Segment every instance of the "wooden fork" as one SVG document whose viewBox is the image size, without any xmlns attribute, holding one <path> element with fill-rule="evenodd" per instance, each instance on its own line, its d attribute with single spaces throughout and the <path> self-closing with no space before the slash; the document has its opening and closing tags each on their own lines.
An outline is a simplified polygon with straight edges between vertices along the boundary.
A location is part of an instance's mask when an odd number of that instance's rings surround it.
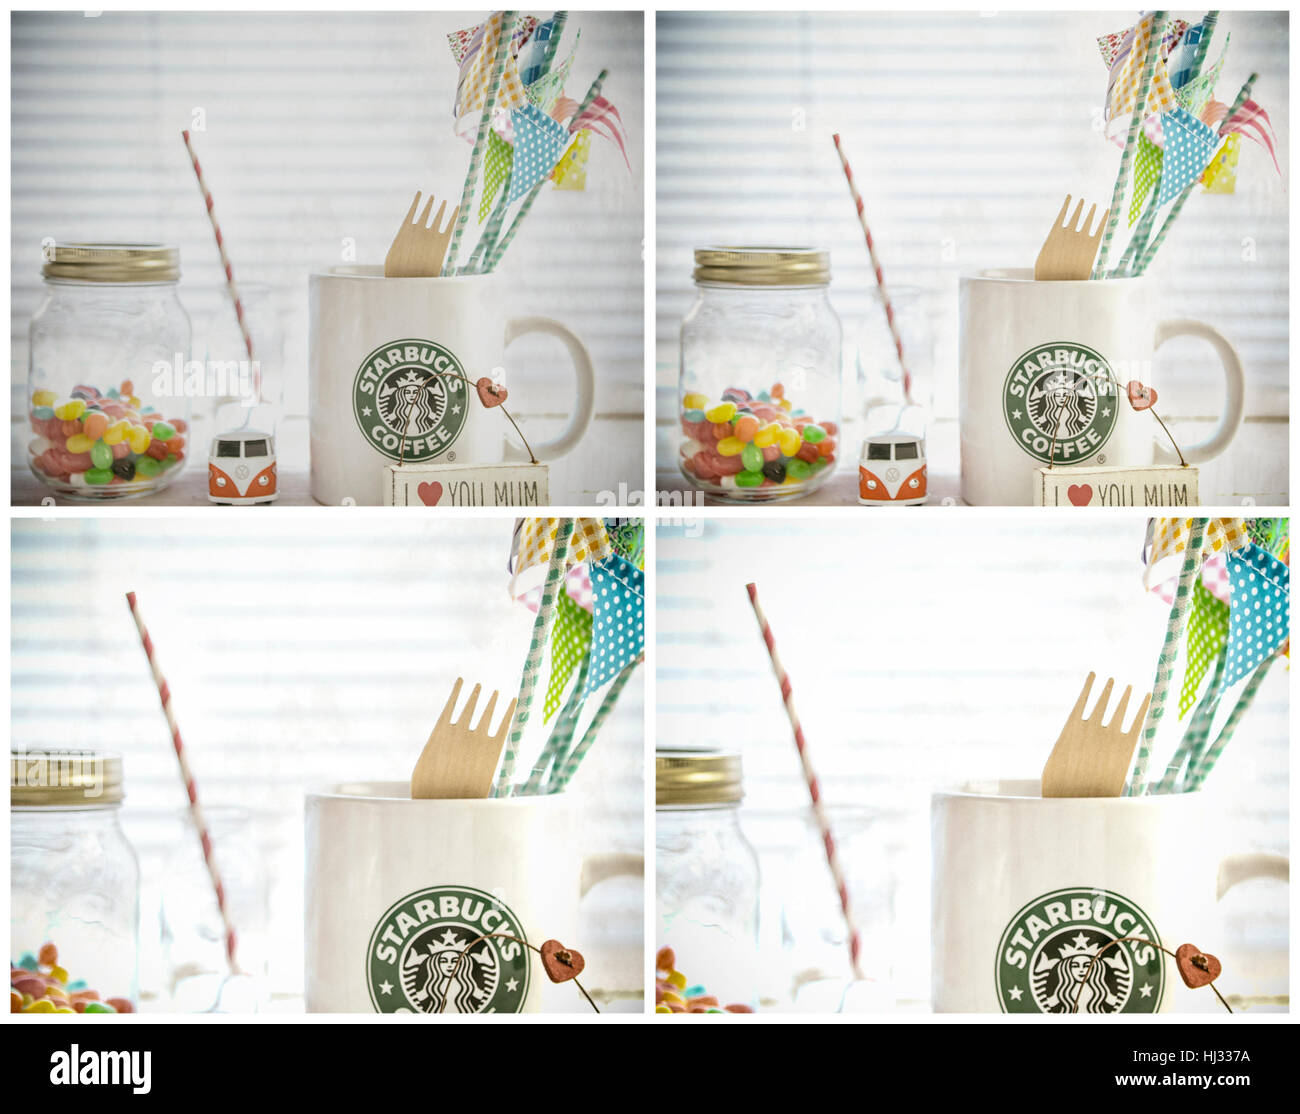
<svg viewBox="0 0 1300 1114">
<path fill-rule="evenodd" d="M 425 208 L 416 221 L 415 216 L 422 192 L 416 191 L 411 207 L 401 225 L 385 259 L 384 272 L 386 277 L 424 277 L 439 276 L 443 262 L 459 212 L 459 207 L 453 210 L 443 231 L 443 217 L 447 205 L 443 200 L 430 227 L 429 218 L 435 198 L 429 194 Z"/>
<path fill-rule="evenodd" d="M 1102 721 L 1114 683 L 1113 679 L 1107 680 L 1090 717 L 1084 718 L 1083 712 L 1096 675 L 1090 672 L 1077 701 L 1043 770 L 1042 779 L 1043 798 L 1078 797 L 1116 797 L 1121 795 L 1137 739 L 1144 725 L 1152 694 L 1146 693 L 1130 731 L 1124 732 L 1122 724 L 1133 687 L 1127 686 L 1109 723 L 1103 726 Z"/>
<path fill-rule="evenodd" d="M 462 799 L 487 797 L 502 748 L 514 716 L 516 700 L 511 700 L 497 734 L 491 735 L 491 721 L 499 693 L 494 691 L 477 726 L 471 729 L 470 722 L 482 686 L 476 684 L 459 720 L 453 723 L 452 717 L 463 683 L 463 678 L 457 678 L 442 712 L 416 764 L 411 777 L 411 798 L 416 799 Z"/>
<path fill-rule="evenodd" d="M 1094 234 L 1089 233 L 1097 208 L 1095 203 L 1090 209 L 1086 220 L 1080 225 L 1080 218 L 1085 202 L 1081 198 L 1072 216 L 1066 222 L 1066 216 L 1072 197 L 1067 195 L 1059 214 L 1041 249 L 1035 264 L 1034 279 L 1040 281 L 1090 279 L 1093 264 L 1109 214 L 1109 209 L 1104 212 Z"/>
</svg>

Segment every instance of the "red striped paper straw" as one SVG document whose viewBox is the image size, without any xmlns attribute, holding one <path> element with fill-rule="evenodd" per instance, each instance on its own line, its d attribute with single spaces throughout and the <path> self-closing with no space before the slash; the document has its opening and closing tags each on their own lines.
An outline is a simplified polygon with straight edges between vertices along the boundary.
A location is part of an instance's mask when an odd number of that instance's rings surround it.
<svg viewBox="0 0 1300 1114">
<path fill-rule="evenodd" d="M 814 816 L 821 835 L 827 861 L 837 893 L 848 931 L 850 958 L 854 977 L 861 981 L 864 977 L 860 962 L 861 939 L 852 913 L 848 890 L 828 816 L 822 802 L 819 783 L 809 756 L 805 737 L 793 703 L 791 684 L 777 654 L 770 626 L 758 601 L 755 583 L 749 583 L 746 587 L 775 674 L 778 680 L 783 700 L 791 725 L 803 772 L 810 796 Z"/>
<path fill-rule="evenodd" d="M 250 363 L 255 359 L 252 339 L 246 323 L 244 308 L 233 274 L 233 269 L 225 245 L 223 236 L 215 214 L 213 197 L 206 184 L 197 155 L 194 150 L 188 130 L 183 130 L 181 134 L 190 158 L 212 227 L 228 287 L 235 309 L 237 319 L 246 347 Z"/>
<path fill-rule="evenodd" d="M 912 403 L 911 375 L 906 363 L 902 340 L 870 229 L 865 216 L 863 200 L 856 186 L 852 170 L 843 151 L 839 134 L 835 133 L 833 138 L 854 203 L 859 221 L 861 225 L 890 331 L 893 337 L 902 377 L 905 400 L 908 404 Z"/>
<path fill-rule="evenodd" d="M 191 816 L 199 836 L 203 855 L 214 890 L 225 933 L 225 949 L 231 974 L 238 974 L 239 970 L 236 960 L 236 933 L 228 911 L 224 889 L 215 860 L 213 845 L 198 798 L 196 782 L 189 767 L 183 742 L 171 703 L 170 690 L 156 660 L 154 646 L 139 610 L 136 594 L 128 591 L 126 598 L 138 631 L 159 695 L 161 705 L 171 737 L 180 775 L 186 790 Z"/>
</svg>

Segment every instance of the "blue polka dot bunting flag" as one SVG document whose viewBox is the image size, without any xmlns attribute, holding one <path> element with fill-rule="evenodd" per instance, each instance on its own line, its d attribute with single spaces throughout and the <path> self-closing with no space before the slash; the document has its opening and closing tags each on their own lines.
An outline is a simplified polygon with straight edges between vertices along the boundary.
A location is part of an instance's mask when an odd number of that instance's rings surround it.
<svg viewBox="0 0 1300 1114">
<path fill-rule="evenodd" d="M 590 694 L 615 677 L 628 665 L 640 657 L 644 649 L 644 573 L 619 554 L 611 553 L 606 559 L 592 564 L 591 571 L 594 611 L 591 657 L 584 696 Z"/>
<path fill-rule="evenodd" d="M 1162 115 L 1161 122 L 1164 139 L 1164 155 L 1157 207 L 1177 198 L 1186 187 L 1197 180 L 1210 162 L 1218 146 L 1218 141 L 1215 131 L 1183 108 L 1179 107 Z"/>
<path fill-rule="evenodd" d="M 511 204 L 528 193 L 532 187 L 546 179 L 567 148 L 570 138 L 567 130 L 535 105 L 529 104 L 512 112 L 515 141 L 515 154 L 507 204 Z"/>
<path fill-rule="evenodd" d="M 1220 693 L 1252 672 L 1289 639 L 1289 567 L 1258 546 L 1251 544 L 1230 554 L 1227 561 L 1231 595 L 1231 606 L 1226 667 Z"/>
</svg>

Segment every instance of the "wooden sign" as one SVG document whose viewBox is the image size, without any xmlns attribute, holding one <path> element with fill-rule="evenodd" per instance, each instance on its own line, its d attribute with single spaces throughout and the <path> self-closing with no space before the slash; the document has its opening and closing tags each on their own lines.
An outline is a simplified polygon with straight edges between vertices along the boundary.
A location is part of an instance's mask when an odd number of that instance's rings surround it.
<svg viewBox="0 0 1300 1114">
<path fill-rule="evenodd" d="M 384 467 L 383 506 L 475 507 L 541 507 L 549 504 L 548 465 L 534 464 L 458 465 L 421 464 L 409 465 L 389 465 Z"/>
<path fill-rule="evenodd" d="M 1198 469 L 1192 466 L 1094 467 L 1082 465 L 1037 468 L 1034 479 L 1034 506 L 1194 507 L 1199 505 Z"/>
</svg>

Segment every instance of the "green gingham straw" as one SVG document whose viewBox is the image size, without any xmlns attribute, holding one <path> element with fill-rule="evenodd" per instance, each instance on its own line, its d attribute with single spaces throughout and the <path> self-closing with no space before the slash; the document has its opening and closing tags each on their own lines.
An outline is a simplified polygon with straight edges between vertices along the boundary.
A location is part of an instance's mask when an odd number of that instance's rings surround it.
<svg viewBox="0 0 1300 1114">
<path fill-rule="evenodd" d="M 593 744 L 598 733 L 608 718 L 638 663 L 639 659 L 625 667 L 611 685 L 595 716 L 585 732 L 581 741 L 571 754 L 558 761 L 545 791 L 549 794 L 561 792 L 569 784 L 586 754 Z"/>
<path fill-rule="evenodd" d="M 487 270 L 495 270 L 511 243 L 545 183 L 545 179 L 535 185 L 526 197 L 519 212 L 514 219 L 500 244 L 493 249 L 488 261 Z M 604 81 L 608 75 L 608 71 L 602 69 L 591 86 L 584 100 L 574 115 L 575 119 L 588 109 L 599 94 Z"/>
<path fill-rule="evenodd" d="M 527 782 L 515 789 L 515 796 L 535 795 L 540 793 L 543 779 L 554 763 L 566 752 L 576 730 L 583 702 L 583 692 L 589 669 L 590 657 L 589 652 L 581 662 L 574 687 L 557 719 L 551 735 L 536 763 Z"/>
<path fill-rule="evenodd" d="M 530 646 L 522 673 L 513 725 L 506 743 L 504 757 L 490 796 L 495 797 L 506 796 L 514 771 L 522 738 L 528 721 L 543 654 L 553 625 L 558 594 L 561 589 L 575 519 L 563 518 L 558 520 L 554 544 L 533 629 Z"/>
<path fill-rule="evenodd" d="M 1276 651 L 1265 660 L 1255 670 L 1211 748 L 1208 752 L 1196 759 L 1189 769 L 1185 790 L 1189 792 L 1199 789 L 1221 755 L 1241 719 L 1252 703 L 1259 687 L 1280 651 Z"/>
<path fill-rule="evenodd" d="M 1155 12 L 1141 79 L 1125 144 L 1111 199 L 1109 216 L 1098 255 L 1091 276 L 1095 280 L 1105 276 L 1105 267 L 1111 244 L 1120 219 L 1122 200 L 1126 193 L 1133 157 L 1143 120 L 1156 65 L 1162 47 L 1163 35 L 1168 13 L 1162 10 Z"/>
<path fill-rule="evenodd" d="M 1193 519 L 1184 562 L 1171 608 L 1165 637 L 1158 661 L 1151 702 L 1135 763 L 1125 790 L 1125 796 L 1139 796 L 1143 794 L 1146 774 L 1151 758 L 1152 747 L 1163 713 L 1173 668 L 1190 607 L 1192 587 L 1199 572 L 1207 524 L 1205 519 Z"/>
<path fill-rule="evenodd" d="M 1134 273 L 1140 275 L 1144 273 L 1163 243 L 1169 231 L 1196 185 L 1195 181 L 1188 185 L 1180 195 L 1162 225 L 1160 230 L 1152 244 L 1144 252 Z M 1259 75 L 1252 72 L 1241 88 L 1237 97 L 1225 115 L 1218 134 L 1223 138 L 1228 123 L 1250 96 L 1254 83 Z"/>
<path fill-rule="evenodd" d="M 447 276 L 456 274 L 455 262 L 469 216 L 472 199 L 477 189 L 479 172 L 485 151 L 488 131 L 513 37 L 516 11 L 505 11 L 503 15 L 498 40 L 493 58 L 491 80 L 485 99 L 474 146 L 461 197 L 458 216 L 452 238 L 445 257 L 441 274 Z"/>
<path fill-rule="evenodd" d="M 1218 704 L 1218 690 L 1226 668 L 1227 656 L 1226 646 L 1220 650 L 1212 678 L 1185 731 L 1184 736 L 1162 779 L 1152 787 L 1151 794 L 1167 794 L 1176 792 L 1179 780 L 1185 766 L 1189 769 L 1196 756 L 1200 754 L 1208 737 Z"/>
</svg>

